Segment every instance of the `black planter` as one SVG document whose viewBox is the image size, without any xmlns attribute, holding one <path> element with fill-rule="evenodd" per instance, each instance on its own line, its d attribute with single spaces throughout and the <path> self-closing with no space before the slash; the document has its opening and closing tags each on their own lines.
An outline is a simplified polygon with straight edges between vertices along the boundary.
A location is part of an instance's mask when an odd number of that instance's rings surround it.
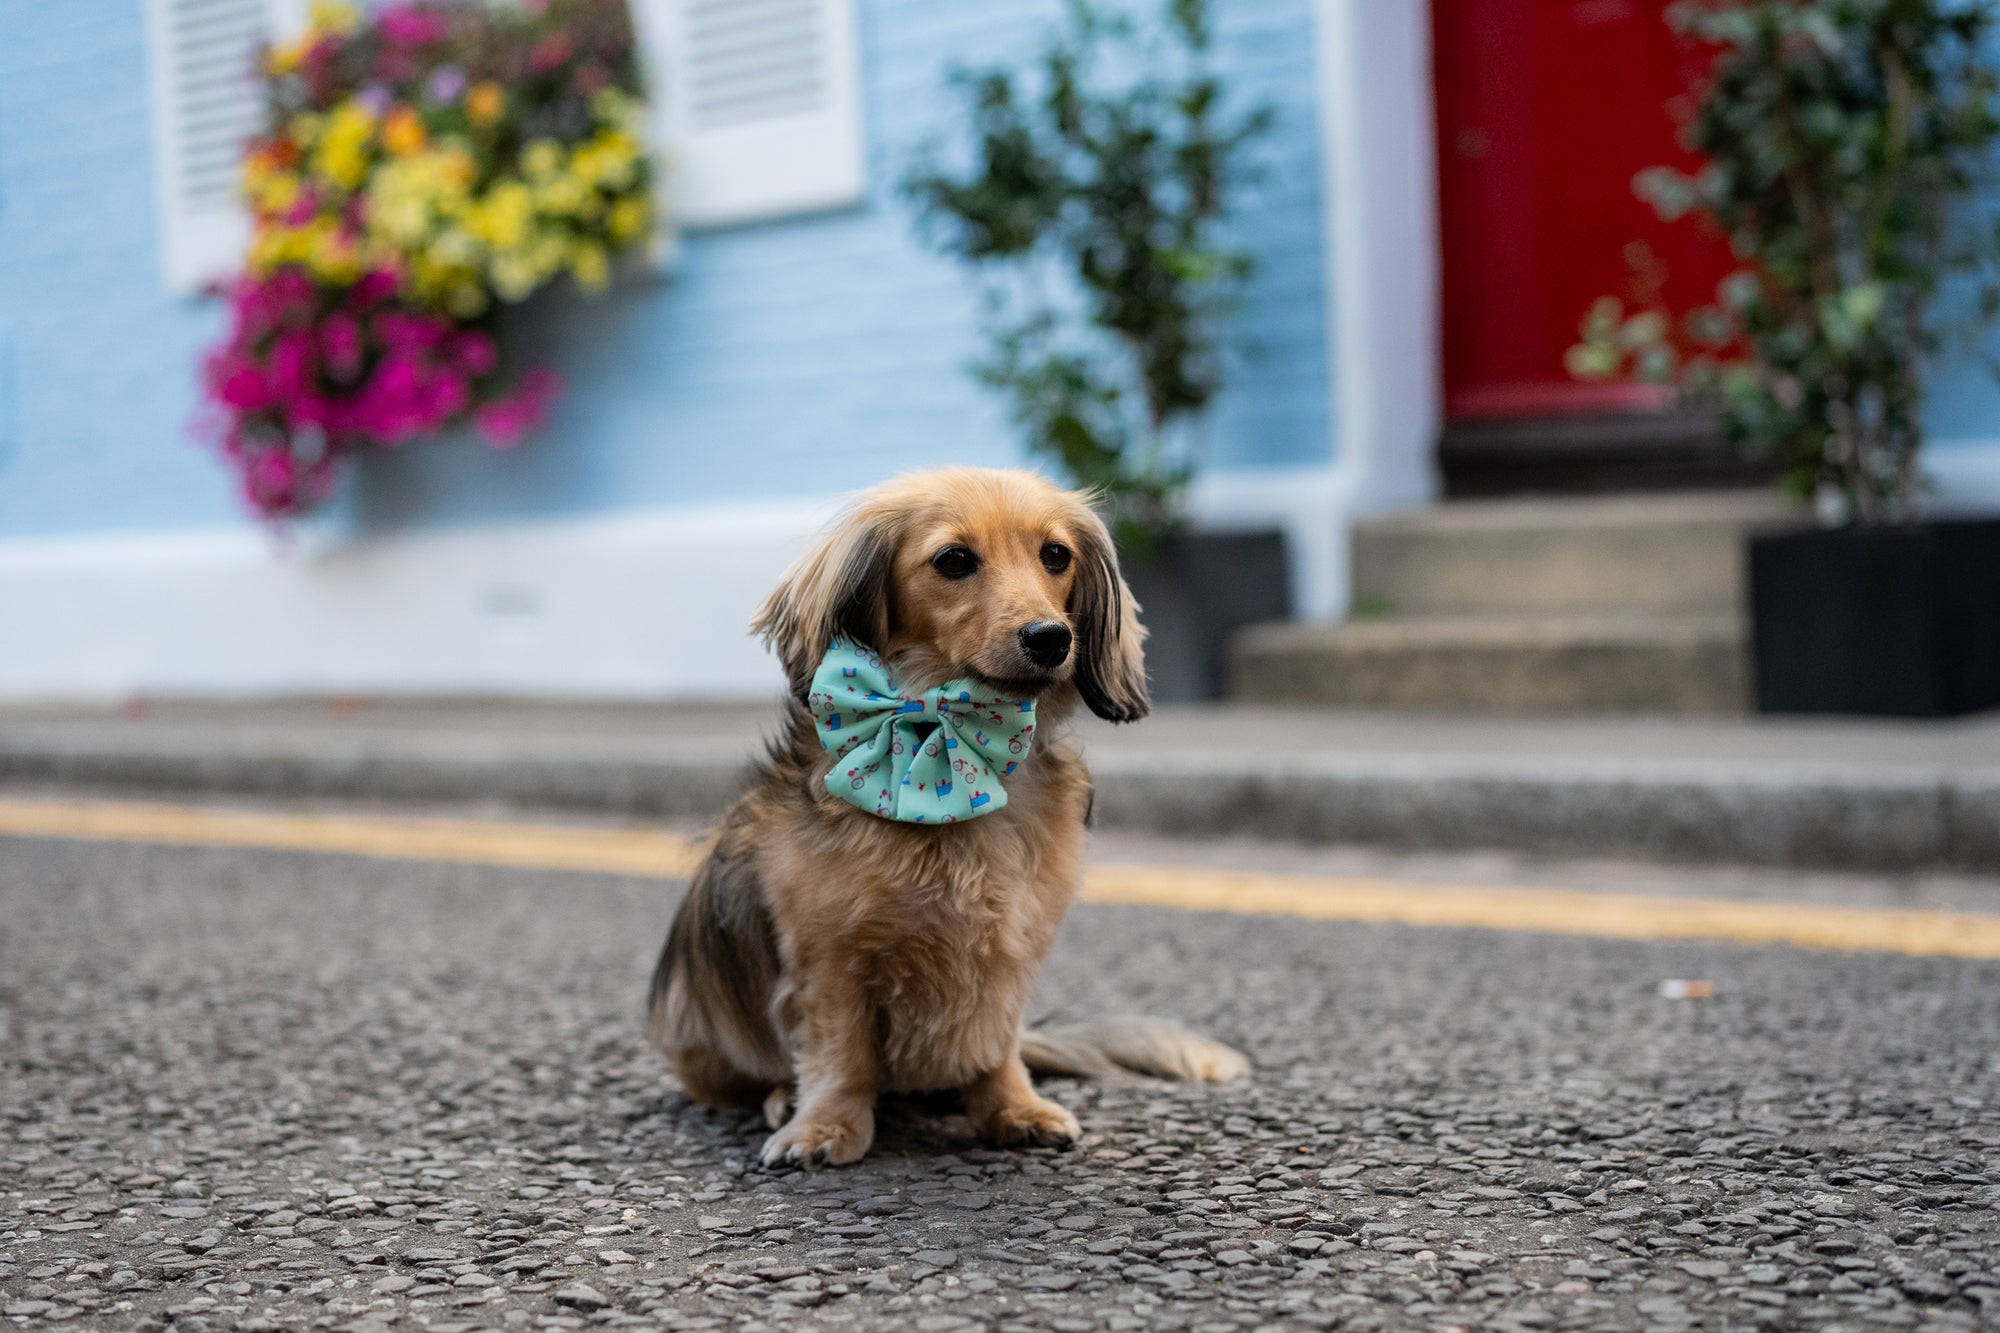
<svg viewBox="0 0 2000 1333">
<path fill-rule="evenodd" d="M 1251 623 L 1288 618 L 1291 611 L 1289 563 L 1283 534 L 1271 531 L 1243 533 L 1182 533 L 1163 542 L 1145 560 L 1121 559 L 1123 573 L 1142 609 L 1142 620 L 1149 631 L 1146 653 L 1150 689 L 1155 702 L 1213 699 L 1221 696 L 1224 649 L 1230 634 Z"/>
<path fill-rule="evenodd" d="M 1944 716 L 2000 707 L 2000 520 L 1944 521 L 1875 528 L 1849 527 L 1756 536 L 1749 542 L 1750 586 L 1757 702 L 1762 712 Z"/>
</svg>

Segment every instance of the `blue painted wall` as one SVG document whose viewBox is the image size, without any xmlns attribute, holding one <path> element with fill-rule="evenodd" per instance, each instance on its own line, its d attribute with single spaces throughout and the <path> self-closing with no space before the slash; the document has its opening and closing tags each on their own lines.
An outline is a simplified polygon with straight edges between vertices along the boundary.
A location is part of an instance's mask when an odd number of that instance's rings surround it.
<svg viewBox="0 0 2000 1333">
<path fill-rule="evenodd" d="M 895 186 L 915 145 L 949 128 L 954 105 L 942 82 L 949 64 L 1027 58 L 1060 10 L 1058 0 L 861 0 L 863 81 L 871 167 L 870 200 L 854 211 L 687 237 L 672 279 L 630 286 L 601 301 L 545 298 L 523 312 L 526 340 L 564 371 L 570 389 L 550 430 L 511 454 L 464 439 L 413 445 L 362 470 L 357 499 L 366 524 L 378 528 L 823 493 L 938 461 L 1009 463 L 1022 459 L 993 403 L 962 371 L 980 347 L 967 279 L 918 245 Z M 141 12 L 138 0 L 0 0 L 0 348 L 16 348 L 14 445 L 0 419 L 0 536 L 213 526 L 243 522 L 224 469 L 190 440 L 197 356 L 220 322 L 212 308 L 163 296 L 156 271 Z M 1241 230 L 1261 269 L 1240 322 L 1244 353 L 1213 423 L 1212 466 L 1265 467 L 1327 460 L 1331 443 L 1310 0 L 1220 0 L 1219 26 L 1224 64 L 1244 91 L 1276 104 L 1281 117 Z"/>
<path fill-rule="evenodd" d="M 211 313 L 164 296 L 157 270 L 143 32 L 139 0 L 0 0 L 0 346 L 11 348 L 10 390 L 0 390 L 0 409 L 11 417 L 11 442 L 0 449 L 0 535 L 218 524 L 236 521 L 237 507 L 219 468 L 188 441 L 195 358 L 213 326 Z"/>
</svg>

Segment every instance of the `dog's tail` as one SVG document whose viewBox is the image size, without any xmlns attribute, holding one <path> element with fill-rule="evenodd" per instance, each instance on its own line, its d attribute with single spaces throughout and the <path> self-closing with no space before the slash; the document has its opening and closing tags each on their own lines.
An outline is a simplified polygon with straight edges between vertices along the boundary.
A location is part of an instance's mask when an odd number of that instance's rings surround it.
<svg viewBox="0 0 2000 1333">
<path fill-rule="evenodd" d="M 1033 1073 L 1117 1081 L 1139 1075 L 1187 1081 L 1225 1082 L 1245 1074 L 1250 1067 L 1246 1057 L 1234 1049 L 1198 1035 L 1170 1021 L 1136 1016 L 1119 1016 L 1083 1022 L 1026 1029 L 1019 1042 L 1023 1060 Z"/>
</svg>

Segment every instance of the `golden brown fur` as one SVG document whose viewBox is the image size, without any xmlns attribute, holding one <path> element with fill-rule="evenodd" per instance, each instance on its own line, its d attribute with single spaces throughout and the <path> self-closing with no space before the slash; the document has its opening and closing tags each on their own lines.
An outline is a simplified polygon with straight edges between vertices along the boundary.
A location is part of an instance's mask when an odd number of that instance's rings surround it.
<svg viewBox="0 0 2000 1333">
<path fill-rule="evenodd" d="M 962 1089 L 974 1128 L 994 1143 L 1071 1143 L 1079 1133 L 1074 1117 L 1031 1087 L 1020 1022 L 1032 983 L 1079 884 L 1091 781 L 1078 753 L 1060 737 L 1080 703 L 1117 722 L 1139 719 L 1148 709 L 1138 614 L 1103 523 L 1080 498 L 1023 472 L 959 469 L 905 476 L 861 495 L 786 574 L 753 622 L 783 662 L 795 700 L 756 785 L 732 810 L 681 908 L 653 983 L 652 1030 L 691 1096 L 713 1104 L 762 1106 L 773 1128 L 764 1160 L 852 1163 L 870 1147 L 878 1092 Z M 1037 739 L 1026 764 L 1008 780 L 1005 809 L 951 826 L 897 823 L 857 809 L 825 791 L 828 764 L 803 697 L 829 641 L 838 633 L 878 650 L 910 693 L 968 674 L 1037 699 Z M 1229 1077 L 1243 1066 L 1235 1053 L 1156 1023 L 1069 1030 L 1027 1039 L 1041 1066 L 1057 1072 L 1104 1073 L 1114 1065 L 1182 1077 Z M 1061 624 L 1075 640 L 1062 662 L 1035 662 L 1022 628 Z M 950 547 L 973 556 L 974 572 L 949 578 L 935 562 Z"/>
</svg>

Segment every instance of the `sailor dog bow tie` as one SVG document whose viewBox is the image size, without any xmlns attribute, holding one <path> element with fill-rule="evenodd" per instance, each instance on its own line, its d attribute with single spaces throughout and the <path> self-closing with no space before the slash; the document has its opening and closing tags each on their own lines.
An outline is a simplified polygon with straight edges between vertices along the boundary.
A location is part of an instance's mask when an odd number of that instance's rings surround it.
<svg viewBox="0 0 2000 1333">
<path fill-rule="evenodd" d="M 957 679 L 915 697 L 901 697 L 880 657 L 860 645 L 836 637 L 815 673 L 808 699 L 822 746 L 836 758 L 825 782 L 830 792 L 860 809 L 900 822 L 951 823 L 1003 809 L 1008 799 L 1000 780 L 1013 774 L 1032 748 L 1036 700 L 1001 697 L 972 680 Z"/>
</svg>

